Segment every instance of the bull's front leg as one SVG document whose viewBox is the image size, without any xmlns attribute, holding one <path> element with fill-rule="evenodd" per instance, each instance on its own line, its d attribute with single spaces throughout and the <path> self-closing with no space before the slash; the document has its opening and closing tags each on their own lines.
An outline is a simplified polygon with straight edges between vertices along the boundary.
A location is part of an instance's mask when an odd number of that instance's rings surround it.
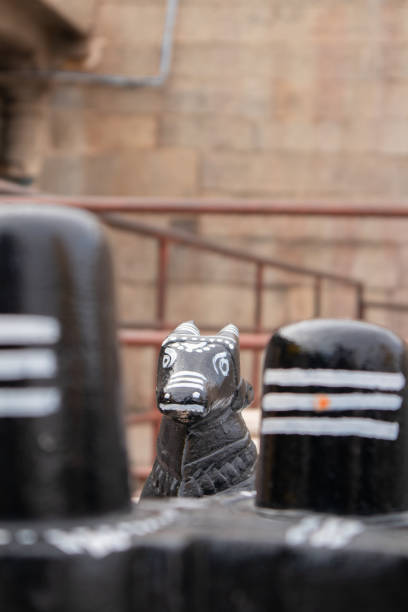
<svg viewBox="0 0 408 612">
<path fill-rule="evenodd" d="M 178 479 L 173 476 L 162 467 L 158 459 L 156 458 L 151 471 L 144 485 L 141 496 L 142 498 L 149 497 L 167 497 L 177 496 L 180 483 Z"/>
</svg>

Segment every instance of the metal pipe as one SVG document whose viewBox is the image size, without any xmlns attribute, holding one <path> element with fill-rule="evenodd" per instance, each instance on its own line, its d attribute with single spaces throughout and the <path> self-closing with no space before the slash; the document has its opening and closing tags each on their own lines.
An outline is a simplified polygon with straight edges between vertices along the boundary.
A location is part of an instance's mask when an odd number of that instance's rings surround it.
<svg viewBox="0 0 408 612">
<path fill-rule="evenodd" d="M 256 263 L 255 295 L 254 329 L 254 331 L 260 334 L 262 327 L 263 301 L 264 279 L 264 272 L 265 266 L 261 263 Z M 259 405 L 261 392 L 260 387 L 260 351 L 254 349 L 252 357 L 252 380 L 254 391 L 254 405 Z"/>
<path fill-rule="evenodd" d="M 116 229 L 132 233 L 137 233 L 154 238 L 164 237 L 174 243 L 185 244 L 197 249 L 207 251 L 249 263 L 260 264 L 282 270 L 291 273 L 329 280 L 357 288 L 360 284 L 358 281 L 338 275 L 310 269 L 292 264 L 287 264 L 267 257 L 263 257 L 252 254 L 245 251 L 220 245 L 211 241 L 191 235 L 190 233 L 179 230 L 159 228 L 138 222 L 126 220 L 117 215 L 105 214 L 100 216 L 106 224 Z"/>
<path fill-rule="evenodd" d="M 264 264 L 258 263 L 256 266 L 255 298 L 254 328 L 255 332 L 260 332 L 262 327 L 262 311 L 263 301 L 264 275 Z"/>
<path fill-rule="evenodd" d="M 391 302 L 364 301 L 363 304 L 364 308 L 379 309 L 389 310 L 399 312 L 408 312 L 408 304 L 395 303 Z"/>
<path fill-rule="evenodd" d="M 157 75 L 128 77 L 123 75 L 89 73 L 77 71 L 51 70 L 32 70 L 10 71 L 4 72 L 5 75 L 21 77 L 40 80 L 51 80 L 57 82 L 79 84 L 103 85 L 124 88 L 131 88 L 147 86 L 156 87 L 163 85 L 169 75 L 171 63 L 174 30 L 179 0 L 167 0 L 167 8 L 161 48 L 159 73 Z"/>
<path fill-rule="evenodd" d="M 171 328 L 164 330 L 145 330 L 123 329 L 119 330 L 118 335 L 120 343 L 126 346 L 143 347 L 152 347 L 150 346 L 160 347 L 166 337 L 171 333 L 172 329 Z M 240 346 L 242 350 L 264 350 L 271 336 L 272 332 L 263 332 L 261 333 L 240 333 Z"/>
<path fill-rule="evenodd" d="M 321 278 L 316 278 L 314 282 L 314 287 L 313 291 L 314 291 L 313 297 L 314 297 L 313 311 L 313 315 L 316 319 L 316 317 L 320 317 L 321 313 L 321 289 L 322 283 Z"/>
<path fill-rule="evenodd" d="M 134 426 L 142 424 L 151 423 L 155 421 L 160 420 L 160 415 L 159 411 L 155 407 L 155 409 L 142 412 L 138 413 L 134 413 L 127 416 L 125 420 L 127 426 Z"/>
<path fill-rule="evenodd" d="M 261 361 L 260 349 L 255 349 L 257 350 L 253 350 L 252 361 L 252 374 L 251 372 L 252 379 L 252 383 L 254 392 L 253 406 L 260 406 L 261 396 L 261 386 L 260 382 L 261 376 L 261 366 L 260 359 Z"/>
<path fill-rule="evenodd" d="M 166 304 L 167 282 L 167 274 L 169 258 L 169 243 L 166 238 L 160 237 L 159 240 L 158 265 L 157 278 L 157 315 L 156 319 L 160 327 L 165 327 L 165 314 Z"/>
<path fill-rule="evenodd" d="M 146 480 L 150 473 L 151 469 L 151 465 L 147 466 L 139 466 L 131 469 L 131 473 L 132 477 L 133 477 L 140 480 Z"/>
<path fill-rule="evenodd" d="M 70 196 L 65 196 L 49 194 L 37 194 L 32 196 L 16 195 L 8 195 L 6 200 L 15 203 L 21 203 L 63 205 L 80 208 L 96 213 L 133 213 L 166 214 L 257 215 L 310 216 L 335 217 L 408 218 L 408 204 L 376 203 L 356 204 L 342 204 L 305 202 L 299 203 L 250 199 L 240 200 L 196 198 L 192 199 L 142 197 Z M 4 196 L 0 199 L 4 201 Z"/>
<path fill-rule="evenodd" d="M 364 301 L 364 288 L 363 284 L 359 283 L 361 284 L 356 288 L 356 319 L 360 320 L 364 320 L 365 316 L 365 310 L 366 304 Z"/>
</svg>

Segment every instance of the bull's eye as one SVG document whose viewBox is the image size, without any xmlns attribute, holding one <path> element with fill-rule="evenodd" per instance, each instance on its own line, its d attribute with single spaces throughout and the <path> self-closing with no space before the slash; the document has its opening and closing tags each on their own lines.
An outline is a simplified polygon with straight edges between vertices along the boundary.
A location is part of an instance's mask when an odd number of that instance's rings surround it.
<svg viewBox="0 0 408 612">
<path fill-rule="evenodd" d="M 213 358 L 213 362 L 214 368 L 217 374 L 220 373 L 225 377 L 228 375 L 230 366 L 227 354 L 227 352 L 223 351 L 225 352 L 217 353 Z"/>
<path fill-rule="evenodd" d="M 168 368 L 172 366 L 176 359 L 177 355 L 177 351 L 169 347 L 167 348 L 166 348 L 163 356 L 162 363 L 163 368 Z"/>
</svg>

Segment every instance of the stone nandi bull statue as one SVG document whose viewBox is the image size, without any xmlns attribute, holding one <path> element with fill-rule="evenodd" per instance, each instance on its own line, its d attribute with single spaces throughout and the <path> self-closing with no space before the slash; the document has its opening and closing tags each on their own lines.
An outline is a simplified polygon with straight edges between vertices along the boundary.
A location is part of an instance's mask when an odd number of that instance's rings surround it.
<svg viewBox="0 0 408 612">
<path fill-rule="evenodd" d="M 252 386 L 240 377 L 239 336 L 238 329 L 232 324 L 226 326 L 214 336 L 202 336 L 193 321 L 180 324 L 164 341 L 159 356 L 157 383 L 157 405 L 163 416 L 157 443 L 157 457 L 143 490 L 142 497 L 159 496 L 200 496 L 213 494 L 230 489 L 254 489 L 253 479 L 257 452 L 240 411 L 251 403 L 253 396 Z"/>
</svg>

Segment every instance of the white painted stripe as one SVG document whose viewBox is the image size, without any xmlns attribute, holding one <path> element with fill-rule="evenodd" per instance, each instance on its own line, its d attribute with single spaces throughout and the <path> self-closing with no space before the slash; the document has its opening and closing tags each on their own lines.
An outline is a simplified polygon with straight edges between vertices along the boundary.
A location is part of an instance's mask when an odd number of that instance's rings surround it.
<svg viewBox="0 0 408 612">
<path fill-rule="evenodd" d="M 5 381 L 39 378 L 49 378 L 55 376 L 57 368 L 57 362 L 56 357 L 53 351 L 48 349 L 23 349 L 19 350 L 0 350 L 0 380 Z"/>
<path fill-rule="evenodd" d="M 184 377 L 179 377 L 176 379 L 170 378 L 167 384 L 176 384 L 187 383 L 200 384 L 204 389 L 204 382 L 200 379 L 196 378 Z"/>
<path fill-rule="evenodd" d="M 399 432 L 399 424 L 366 418 L 350 418 L 346 417 L 338 418 L 314 417 L 269 417 L 262 420 L 261 432 L 266 435 L 270 434 L 328 436 L 354 436 L 387 440 L 396 440 Z"/>
<path fill-rule="evenodd" d="M 173 378 L 186 375 L 200 378 L 206 381 L 207 379 L 205 376 L 198 372 L 192 371 L 179 371 L 172 374 L 172 378 Z"/>
<path fill-rule="evenodd" d="M 235 346 L 236 341 L 234 338 L 223 336 L 219 336 L 213 340 L 216 342 L 220 342 L 234 345 Z"/>
<path fill-rule="evenodd" d="M 165 391 L 166 391 L 170 389 L 180 388 L 181 389 L 189 388 L 201 390 L 202 390 L 203 392 L 204 388 L 202 385 L 191 383 L 185 383 L 187 384 L 181 383 L 175 383 L 167 385 L 166 384 Z"/>
<path fill-rule="evenodd" d="M 194 375 L 193 373 L 178 374 L 172 373 L 170 377 L 171 379 L 175 379 L 188 378 L 193 380 L 196 381 L 203 383 L 207 381 L 203 377 Z"/>
<path fill-rule="evenodd" d="M 188 322 L 186 322 L 181 324 L 175 329 L 173 333 L 178 333 L 176 334 L 185 333 L 189 333 L 195 335 L 195 336 L 200 335 L 199 329 L 192 323 Z"/>
<path fill-rule="evenodd" d="M 160 404 L 160 409 L 164 411 L 172 411 L 187 412 L 191 412 L 204 413 L 204 406 L 196 404 Z"/>
<path fill-rule="evenodd" d="M 231 333 L 237 336 L 239 336 L 239 331 L 237 327 L 233 324 L 229 324 L 223 328 L 220 332 L 220 334 L 225 333 Z"/>
<path fill-rule="evenodd" d="M 0 417 L 14 417 L 18 418 L 29 417 L 40 417 L 52 414 L 59 410 L 61 401 L 61 395 L 59 390 L 55 388 L 37 388 L 29 387 L 24 389 L 6 388 L 0 388 Z"/>
<path fill-rule="evenodd" d="M 365 389 L 375 389 L 393 391 L 400 391 L 404 386 L 405 382 L 405 378 L 401 372 L 396 373 L 350 370 L 316 369 L 306 369 L 298 368 L 278 369 L 266 369 L 264 375 L 264 384 L 268 385 L 289 386 L 311 386 L 334 387 L 345 387 Z"/>
<path fill-rule="evenodd" d="M 24 315 L 0 314 L 0 345 L 23 345 L 38 344 L 42 345 L 49 344 L 55 344 L 60 337 L 60 324 L 55 318 L 37 315 Z"/>
<path fill-rule="evenodd" d="M 311 411 L 309 410 L 324 411 L 361 410 L 398 410 L 402 403 L 402 397 L 393 394 L 381 393 L 351 393 L 329 394 L 275 393 L 268 393 L 263 397 L 262 404 L 262 408 L 266 411 L 289 411 L 293 410 L 302 411 Z"/>
</svg>

